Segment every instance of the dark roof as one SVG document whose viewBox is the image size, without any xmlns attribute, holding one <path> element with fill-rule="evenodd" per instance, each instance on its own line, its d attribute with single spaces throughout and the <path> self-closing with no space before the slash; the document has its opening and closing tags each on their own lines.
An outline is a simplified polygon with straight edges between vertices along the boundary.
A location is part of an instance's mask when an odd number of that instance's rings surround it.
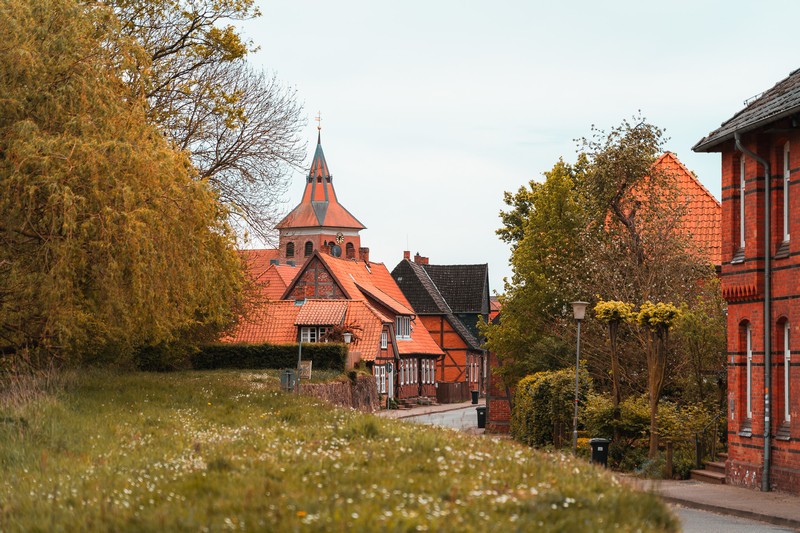
<svg viewBox="0 0 800 533">
<path fill-rule="evenodd" d="M 800 111 L 800 69 L 793 72 L 786 78 L 747 104 L 746 107 L 698 142 L 692 149 L 697 152 L 712 151 L 714 147 L 733 138 L 735 131 L 743 133 L 760 127 Z"/>
<path fill-rule="evenodd" d="M 422 266 L 454 313 L 471 313 L 489 315 L 488 264 L 464 265 L 432 265 L 428 264 Z"/>
<path fill-rule="evenodd" d="M 414 263 L 409 260 L 403 260 L 392 272 L 392 276 L 417 314 L 452 314 L 452 310 L 442 296 L 436 286 L 421 265 Z"/>
<path fill-rule="evenodd" d="M 416 313 L 423 315 L 444 315 L 453 328 L 461 337 L 471 350 L 481 350 L 481 344 L 473 330 L 477 326 L 470 327 L 465 324 L 462 319 L 456 316 L 438 286 L 429 274 L 428 269 L 431 265 L 423 265 L 404 259 L 392 270 L 392 275 Z M 438 272 L 441 279 L 448 280 L 450 288 L 461 285 L 465 290 L 469 284 L 457 284 L 448 279 L 448 275 L 456 275 L 467 272 L 471 273 L 467 281 L 474 281 L 477 277 L 474 267 L 484 267 L 485 277 L 488 281 L 488 265 L 451 265 L 442 267 L 446 269 Z M 467 314 L 480 314 L 480 311 L 466 311 Z M 462 295 L 461 300 L 467 300 Z"/>
</svg>

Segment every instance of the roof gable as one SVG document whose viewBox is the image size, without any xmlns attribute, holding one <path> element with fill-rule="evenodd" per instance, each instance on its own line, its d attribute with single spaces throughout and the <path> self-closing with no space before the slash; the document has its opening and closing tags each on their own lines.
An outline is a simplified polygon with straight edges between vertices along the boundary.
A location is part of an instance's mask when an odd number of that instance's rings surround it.
<svg viewBox="0 0 800 533">
<path fill-rule="evenodd" d="M 392 271 L 392 276 L 415 311 L 421 314 L 448 314 L 453 312 L 424 268 L 408 259 L 404 259 Z"/>
<path fill-rule="evenodd" d="M 798 69 L 750 102 L 746 104 L 745 108 L 726 121 L 718 128 L 699 141 L 692 149 L 697 152 L 712 151 L 718 151 L 719 145 L 733 138 L 735 132 L 744 133 L 800 112 L 800 69 Z"/>
<path fill-rule="evenodd" d="M 703 186 L 692 172 L 685 167 L 675 155 L 670 152 L 666 152 L 654 162 L 654 167 L 674 177 L 678 190 L 686 202 L 686 208 L 681 220 L 681 229 L 702 252 L 707 260 L 715 265 L 721 265 L 721 234 L 722 210 L 720 202 Z"/>
</svg>

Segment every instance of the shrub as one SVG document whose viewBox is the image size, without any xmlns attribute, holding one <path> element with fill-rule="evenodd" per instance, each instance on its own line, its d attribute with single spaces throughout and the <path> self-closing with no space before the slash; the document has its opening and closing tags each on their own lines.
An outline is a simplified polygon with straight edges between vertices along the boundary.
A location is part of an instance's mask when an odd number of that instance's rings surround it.
<svg viewBox="0 0 800 533">
<path fill-rule="evenodd" d="M 523 379 L 518 383 L 511 420 L 511 434 L 515 439 L 532 446 L 543 446 L 550 445 L 561 446 L 572 441 L 568 437 L 574 413 L 575 373 L 571 368 L 557 371 L 539 372 Z M 590 388 L 590 379 L 584 369 L 580 374 L 580 389 L 579 398 L 585 399 Z"/>
<path fill-rule="evenodd" d="M 606 395 L 593 394 L 588 397 L 585 408 L 582 412 L 582 420 L 590 436 L 611 437 L 617 427 L 617 440 L 612 442 L 609 449 L 609 464 L 622 470 L 636 471 L 648 477 L 659 477 L 664 460 L 648 461 L 649 417 L 649 402 L 646 395 L 626 398 L 620 405 L 620 418 L 615 421 L 613 417 L 613 405 L 610 397 Z M 686 478 L 695 463 L 695 434 L 709 428 L 713 431 L 714 414 L 702 404 L 691 404 L 681 405 L 662 400 L 659 404 L 658 425 L 659 436 L 662 443 L 671 442 L 673 447 L 673 472 L 675 477 Z"/>
<path fill-rule="evenodd" d="M 297 366 L 298 352 L 298 344 L 211 344 L 203 347 L 190 358 L 193 369 L 219 369 L 226 368 L 249 369 L 272 369 L 293 368 Z M 313 361 L 313 368 L 317 370 L 332 370 L 344 372 L 348 353 L 346 345 L 338 343 L 303 343 L 302 348 L 302 359 Z"/>
</svg>

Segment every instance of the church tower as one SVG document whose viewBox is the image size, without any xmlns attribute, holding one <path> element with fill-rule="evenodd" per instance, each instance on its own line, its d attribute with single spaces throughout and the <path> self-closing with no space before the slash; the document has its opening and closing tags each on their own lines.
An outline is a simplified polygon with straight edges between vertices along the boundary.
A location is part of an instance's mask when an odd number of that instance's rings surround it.
<svg viewBox="0 0 800 533">
<path fill-rule="evenodd" d="M 368 260 L 368 248 L 361 248 L 359 231 L 366 228 L 343 206 L 339 203 L 321 144 L 321 135 L 318 131 L 318 141 L 301 202 L 275 227 L 279 230 L 279 250 L 281 258 L 300 264 L 316 250 L 325 251 L 337 257 Z"/>
</svg>

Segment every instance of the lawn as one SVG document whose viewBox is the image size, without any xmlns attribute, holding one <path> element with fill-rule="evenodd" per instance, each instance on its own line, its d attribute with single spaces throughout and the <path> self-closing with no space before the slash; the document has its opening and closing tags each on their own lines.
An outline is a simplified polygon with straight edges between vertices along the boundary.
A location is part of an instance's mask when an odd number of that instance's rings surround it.
<svg viewBox="0 0 800 533">
<path fill-rule="evenodd" d="M 61 393 L 0 410 L 0 531 L 186 530 L 327 531 L 677 531 L 678 523 L 656 497 L 628 489 L 606 472 L 562 454 L 546 454 L 509 442 L 387 420 L 279 392 L 278 372 L 221 371 L 156 374 L 120 374 L 89 372 L 73 378 Z"/>
</svg>

